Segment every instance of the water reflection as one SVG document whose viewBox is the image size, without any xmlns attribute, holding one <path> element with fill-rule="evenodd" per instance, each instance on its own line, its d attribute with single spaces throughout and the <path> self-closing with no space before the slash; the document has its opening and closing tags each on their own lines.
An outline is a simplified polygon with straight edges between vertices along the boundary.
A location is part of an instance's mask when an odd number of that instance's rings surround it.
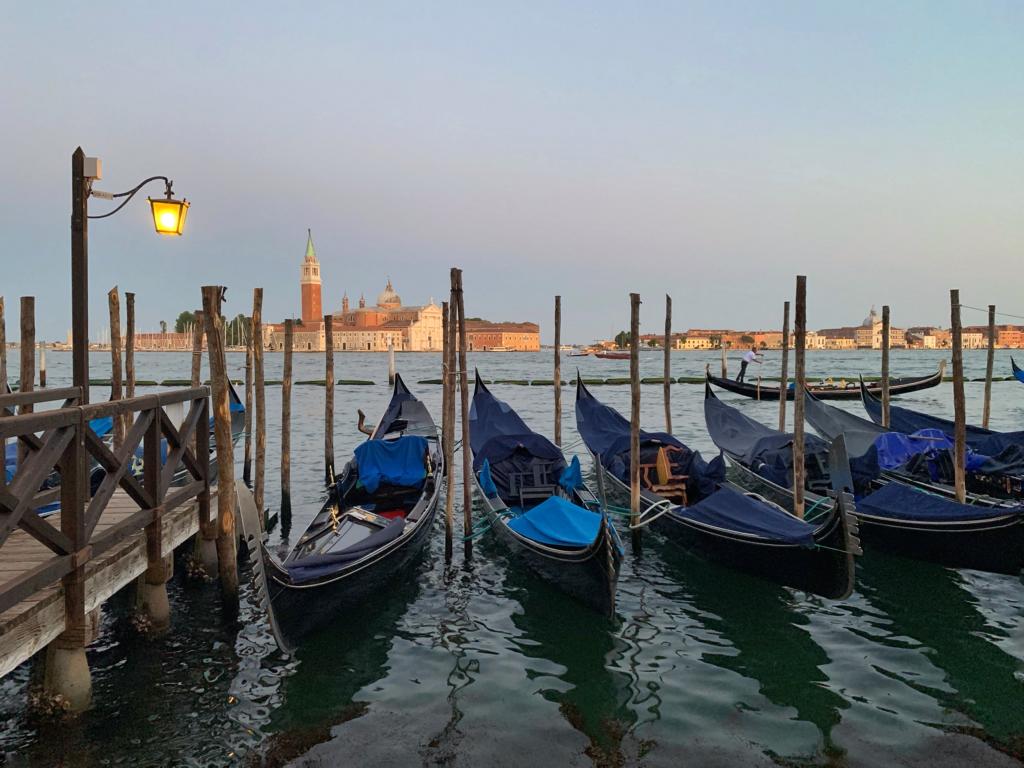
<svg viewBox="0 0 1024 768">
<path fill-rule="evenodd" d="M 559 710 L 572 727 L 582 733 L 590 742 L 589 755 L 599 762 L 621 754 L 622 740 L 638 720 L 630 705 L 633 695 L 634 681 L 627 673 L 613 669 L 617 664 L 621 666 L 629 646 L 615 635 L 615 625 L 520 567 L 507 570 L 504 586 L 506 595 L 520 603 L 521 611 L 512 612 L 512 621 L 523 634 L 512 641 L 525 660 L 527 676 L 537 681 L 539 693 L 547 700 L 558 705 Z M 553 663 L 536 664 L 530 659 Z"/>
<path fill-rule="evenodd" d="M 875 622 L 882 634 L 873 636 L 872 640 L 899 648 L 913 647 L 942 672 L 942 681 L 921 680 L 918 674 L 904 669 L 887 670 L 907 685 L 936 699 L 943 707 L 963 713 L 981 726 L 999 744 L 1021 750 L 1024 727 L 1024 661 L 1003 650 L 997 643 L 1011 638 L 1005 627 L 988 622 L 979 609 L 978 601 L 960 572 L 928 563 L 878 554 L 866 553 L 860 578 L 861 590 L 874 606 L 883 611 L 890 621 Z M 1019 589 L 1020 580 L 986 574 L 987 581 L 1003 580 L 1010 589 Z"/>
<path fill-rule="evenodd" d="M 849 702 L 829 687 L 829 678 L 823 668 L 831 662 L 827 653 L 809 634 L 806 610 L 811 603 L 801 602 L 796 593 L 767 581 L 729 569 L 686 553 L 660 538 L 648 537 L 664 575 L 680 583 L 682 606 L 724 642 L 720 651 L 709 650 L 701 653 L 701 660 L 756 681 L 759 693 L 775 705 L 795 710 L 796 719 L 812 723 L 821 734 L 823 752 L 832 753 L 839 749 L 832 740 L 832 729 L 841 721 L 842 711 L 850 706 Z"/>
</svg>

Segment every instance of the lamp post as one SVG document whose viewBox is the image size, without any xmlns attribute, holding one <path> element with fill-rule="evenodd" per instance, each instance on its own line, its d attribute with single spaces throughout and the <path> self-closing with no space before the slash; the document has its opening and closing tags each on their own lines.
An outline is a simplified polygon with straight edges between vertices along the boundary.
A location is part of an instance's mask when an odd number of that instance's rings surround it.
<svg viewBox="0 0 1024 768">
<path fill-rule="evenodd" d="M 155 176 L 144 180 L 131 190 L 114 194 L 92 189 L 93 182 L 102 178 L 101 165 L 99 158 L 88 158 L 79 146 L 72 155 L 71 275 L 72 297 L 73 386 L 80 388 L 82 405 L 89 402 L 88 277 L 88 220 L 109 217 L 121 210 L 143 186 L 153 181 L 162 180 L 165 184 L 165 198 L 148 198 L 157 234 L 181 236 L 189 206 L 188 200 L 174 200 L 171 182 L 167 177 Z M 88 215 L 88 201 L 90 196 L 109 200 L 127 198 L 110 212 L 93 216 Z"/>
</svg>

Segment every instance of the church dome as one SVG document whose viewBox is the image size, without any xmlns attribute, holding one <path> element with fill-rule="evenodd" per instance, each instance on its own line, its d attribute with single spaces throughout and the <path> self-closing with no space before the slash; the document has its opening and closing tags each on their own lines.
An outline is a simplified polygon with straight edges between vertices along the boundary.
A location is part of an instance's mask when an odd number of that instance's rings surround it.
<svg viewBox="0 0 1024 768">
<path fill-rule="evenodd" d="M 401 307 L 401 297 L 395 292 L 389 279 L 384 291 L 377 296 L 377 305 L 381 307 Z"/>
<path fill-rule="evenodd" d="M 862 322 L 861 327 L 869 328 L 878 322 L 878 316 L 876 311 L 874 305 L 872 305 L 869 314 Z"/>
</svg>

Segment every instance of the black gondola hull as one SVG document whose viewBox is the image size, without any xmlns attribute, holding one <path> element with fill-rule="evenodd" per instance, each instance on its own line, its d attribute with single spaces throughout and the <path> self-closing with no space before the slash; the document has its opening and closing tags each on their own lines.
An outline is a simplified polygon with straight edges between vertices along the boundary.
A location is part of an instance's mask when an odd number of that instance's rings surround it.
<svg viewBox="0 0 1024 768">
<path fill-rule="evenodd" d="M 780 388 L 736 381 L 732 379 L 712 376 L 709 372 L 706 378 L 714 385 L 725 390 L 754 399 L 769 401 L 778 401 L 780 396 Z M 943 366 L 936 373 L 923 377 L 892 379 L 890 383 L 890 396 L 905 394 L 935 387 L 942 382 Z M 860 382 L 853 382 L 843 387 L 838 386 L 830 387 L 808 385 L 807 389 L 817 398 L 823 400 L 859 400 L 861 396 Z M 866 385 L 869 392 L 881 396 L 881 386 L 878 382 Z M 786 399 L 792 401 L 795 395 L 795 388 L 786 388 Z"/>
</svg>

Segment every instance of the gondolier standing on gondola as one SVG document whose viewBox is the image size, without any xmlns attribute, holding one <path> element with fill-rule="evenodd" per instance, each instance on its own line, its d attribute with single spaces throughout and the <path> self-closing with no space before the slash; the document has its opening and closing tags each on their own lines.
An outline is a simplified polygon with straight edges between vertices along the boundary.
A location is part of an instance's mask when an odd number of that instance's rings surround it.
<svg viewBox="0 0 1024 768">
<path fill-rule="evenodd" d="M 759 364 L 763 363 L 758 354 L 756 345 L 752 345 L 750 350 L 744 353 L 741 362 L 740 371 L 736 378 L 736 381 L 742 383 L 745 379 L 745 374 L 748 366 L 751 362 Z"/>
</svg>

